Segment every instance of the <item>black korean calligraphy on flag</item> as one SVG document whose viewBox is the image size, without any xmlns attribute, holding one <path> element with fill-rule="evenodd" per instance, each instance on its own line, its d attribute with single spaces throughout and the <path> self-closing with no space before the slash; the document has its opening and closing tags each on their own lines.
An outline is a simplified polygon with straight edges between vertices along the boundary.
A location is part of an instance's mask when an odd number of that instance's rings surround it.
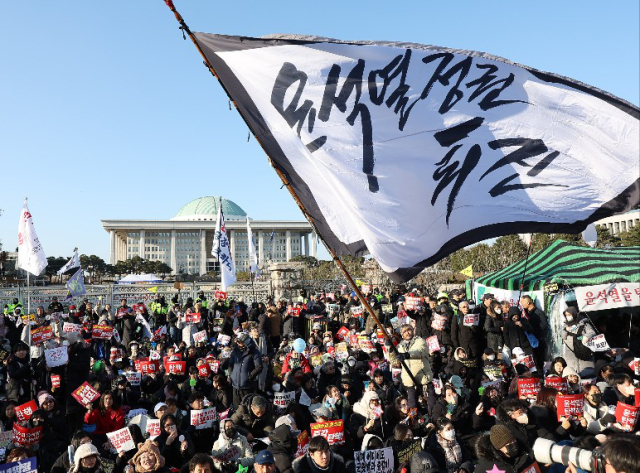
<svg viewBox="0 0 640 473">
<path fill-rule="evenodd" d="M 235 37 L 196 33 L 196 38 L 222 83 L 275 166 L 284 173 L 323 239 L 338 255 L 371 253 L 394 280 L 405 280 L 459 248 L 488 238 L 517 233 L 580 232 L 591 222 L 640 204 L 639 107 L 588 85 L 479 52 L 462 51 L 415 44 L 352 42 L 289 36 L 262 38 Z"/>
</svg>

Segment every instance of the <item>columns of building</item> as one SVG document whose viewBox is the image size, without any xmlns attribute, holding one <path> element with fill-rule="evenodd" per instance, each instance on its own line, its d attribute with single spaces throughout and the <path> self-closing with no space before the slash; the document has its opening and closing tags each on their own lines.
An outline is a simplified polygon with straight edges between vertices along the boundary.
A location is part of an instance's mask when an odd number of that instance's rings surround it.
<svg viewBox="0 0 640 473">
<path fill-rule="evenodd" d="M 141 231 L 140 229 L 139 246 L 139 251 L 138 255 L 142 258 L 144 259 L 145 255 L 145 231 L 143 228 Z"/>
<path fill-rule="evenodd" d="M 305 256 L 309 256 L 309 247 L 308 234 L 306 233 L 301 233 L 301 243 L 303 251 L 302 254 Z"/>
<path fill-rule="evenodd" d="M 286 230 L 286 261 L 290 260 L 292 256 L 291 239 L 291 232 L 290 230 Z"/>
<path fill-rule="evenodd" d="M 227 230 L 230 242 L 230 249 L 232 258 L 235 264 L 236 259 L 235 252 L 235 231 L 233 230 Z"/>
<path fill-rule="evenodd" d="M 261 267 L 263 266 L 265 260 L 264 253 L 264 231 L 259 229 L 258 234 L 258 266 Z"/>
<path fill-rule="evenodd" d="M 311 256 L 315 258 L 317 258 L 317 237 L 315 233 L 313 233 L 311 234 L 312 242 L 312 251 Z"/>
<path fill-rule="evenodd" d="M 200 231 L 200 274 L 202 275 L 206 273 L 206 261 L 207 257 L 206 252 L 206 230 L 202 229 Z"/>
<path fill-rule="evenodd" d="M 109 233 L 110 237 L 110 253 L 109 264 L 114 265 L 115 263 L 115 231 L 111 229 Z"/>
<path fill-rule="evenodd" d="M 275 241 L 276 243 L 275 228 L 274 230 L 273 228 L 272 233 L 274 236 L 271 240 L 271 255 L 270 257 L 272 261 L 275 261 Z"/>
<path fill-rule="evenodd" d="M 177 264 L 176 249 L 176 230 L 172 230 L 171 233 L 170 259 L 170 265 L 172 269 L 172 274 L 177 274 L 178 272 Z"/>
</svg>

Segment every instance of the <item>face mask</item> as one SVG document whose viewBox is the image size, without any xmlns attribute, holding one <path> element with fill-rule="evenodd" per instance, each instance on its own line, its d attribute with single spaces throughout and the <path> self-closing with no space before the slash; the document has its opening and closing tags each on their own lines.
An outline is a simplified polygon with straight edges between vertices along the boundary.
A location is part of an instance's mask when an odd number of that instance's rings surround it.
<svg viewBox="0 0 640 473">
<path fill-rule="evenodd" d="M 274 392 L 278 392 L 279 391 L 281 387 L 279 383 L 278 385 L 277 383 L 272 385 L 272 389 Z"/>
<path fill-rule="evenodd" d="M 448 440 L 451 441 L 455 439 L 455 430 L 449 430 L 443 432 L 443 437 Z"/>
<path fill-rule="evenodd" d="M 568 322 L 572 322 L 574 318 L 571 314 L 570 316 L 566 316 L 567 323 Z"/>
<path fill-rule="evenodd" d="M 502 310 L 501 309 L 497 309 L 493 312 L 496 312 L 494 313 L 498 315 L 502 314 Z"/>
<path fill-rule="evenodd" d="M 491 361 L 495 360 L 495 355 L 488 355 L 487 358 L 490 362 Z"/>
<path fill-rule="evenodd" d="M 225 435 L 229 438 L 235 438 L 237 431 L 237 429 L 235 428 L 226 428 L 225 431 Z"/>
<path fill-rule="evenodd" d="M 328 400 L 329 404 L 334 405 L 337 403 L 337 399 L 332 397 L 329 397 Z"/>
<path fill-rule="evenodd" d="M 527 414 L 523 414 L 516 418 L 516 421 L 521 424 L 528 424 L 528 416 Z"/>
<path fill-rule="evenodd" d="M 517 456 L 519 449 L 517 443 L 512 443 L 507 446 L 507 450 L 506 454 L 510 457 L 514 457 Z"/>
<path fill-rule="evenodd" d="M 591 397 L 591 402 L 594 404 L 600 404 L 600 403 L 602 400 L 602 394 L 596 394 L 592 396 Z"/>
</svg>

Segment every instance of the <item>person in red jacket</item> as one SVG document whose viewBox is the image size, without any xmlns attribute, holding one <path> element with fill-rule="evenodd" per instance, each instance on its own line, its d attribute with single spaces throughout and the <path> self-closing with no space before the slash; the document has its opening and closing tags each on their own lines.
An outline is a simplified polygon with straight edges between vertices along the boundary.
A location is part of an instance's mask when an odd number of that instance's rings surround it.
<svg viewBox="0 0 640 473">
<path fill-rule="evenodd" d="M 94 409 L 92 403 L 86 404 L 87 412 L 84 418 L 85 424 L 96 424 L 95 435 L 103 435 L 124 428 L 124 415 L 121 407 L 114 408 L 114 400 L 111 391 L 106 391 L 100 396 L 98 409 Z"/>
<path fill-rule="evenodd" d="M 304 373 L 312 373 L 312 369 L 308 361 L 304 355 L 292 349 L 287 355 L 284 362 L 282 367 L 281 374 L 283 375 L 297 367 L 301 367 Z"/>
</svg>

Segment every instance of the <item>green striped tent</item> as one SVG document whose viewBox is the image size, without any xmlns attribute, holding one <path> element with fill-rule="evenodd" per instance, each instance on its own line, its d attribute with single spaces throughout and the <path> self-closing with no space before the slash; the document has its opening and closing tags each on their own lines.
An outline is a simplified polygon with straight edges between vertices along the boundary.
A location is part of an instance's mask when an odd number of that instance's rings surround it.
<svg viewBox="0 0 640 473">
<path fill-rule="evenodd" d="M 545 283 L 554 282 L 564 285 L 576 286 L 593 285 L 614 282 L 640 282 L 640 247 L 622 247 L 607 249 L 598 249 L 574 245 L 562 240 L 557 240 L 548 247 L 529 256 L 524 283 L 524 291 L 540 290 Z M 519 290 L 525 263 L 524 259 L 499 271 L 483 276 L 474 282 L 492 287 L 511 290 Z"/>
</svg>

